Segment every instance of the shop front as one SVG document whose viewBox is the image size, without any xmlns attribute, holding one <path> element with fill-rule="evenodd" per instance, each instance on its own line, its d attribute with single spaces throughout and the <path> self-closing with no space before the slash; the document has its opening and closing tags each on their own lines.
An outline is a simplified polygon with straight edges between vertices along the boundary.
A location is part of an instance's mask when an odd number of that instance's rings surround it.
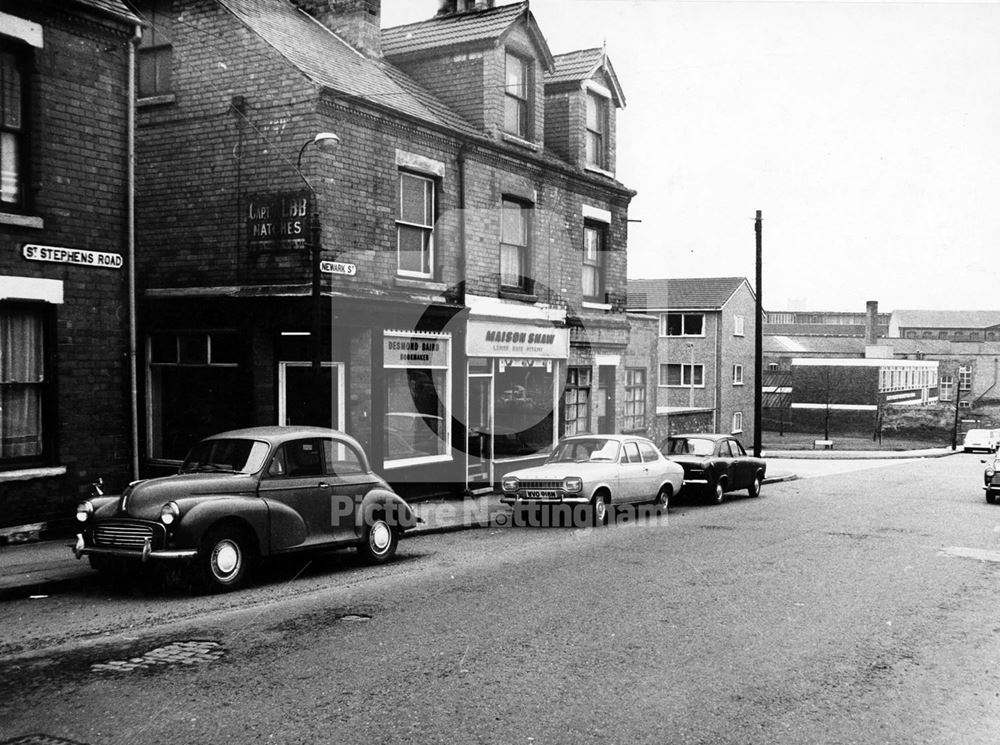
<svg viewBox="0 0 1000 745">
<path fill-rule="evenodd" d="M 534 324 L 507 318 L 484 318 L 473 315 L 469 318 L 466 335 L 467 392 L 466 463 L 467 487 L 471 492 L 488 488 L 506 472 L 527 465 L 545 455 L 558 439 L 560 400 L 565 386 L 566 364 L 569 353 L 569 330 L 556 321 L 539 318 Z"/>
</svg>

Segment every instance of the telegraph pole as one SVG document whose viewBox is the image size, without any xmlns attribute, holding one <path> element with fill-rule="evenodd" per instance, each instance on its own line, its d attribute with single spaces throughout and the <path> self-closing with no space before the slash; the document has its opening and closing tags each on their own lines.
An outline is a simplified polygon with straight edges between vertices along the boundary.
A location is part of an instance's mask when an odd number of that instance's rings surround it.
<svg viewBox="0 0 1000 745">
<path fill-rule="evenodd" d="M 762 432 L 762 338 L 763 312 L 762 287 L 762 211 L 757 209 L 755 223 L 756 245 L 756 299 L 754 332 L 755 336 L 754 400 L 754 430 L 753 453 L 755 457 L 760 457 L 761 452 Z"/>
</svg>

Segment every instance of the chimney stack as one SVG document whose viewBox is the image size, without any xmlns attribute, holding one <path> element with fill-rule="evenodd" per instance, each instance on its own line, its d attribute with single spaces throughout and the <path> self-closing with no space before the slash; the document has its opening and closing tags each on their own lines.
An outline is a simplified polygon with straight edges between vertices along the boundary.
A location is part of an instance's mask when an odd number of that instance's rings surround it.
<svg viewBox="0 0 1000 745">
<path fill-rule="evenodd" d="M 878 337 L 878 327 L 877 323 L 878 309 L 878 301 L 867 301 L 866 306 L 865 341 L 865 345 L 876 345 Z"/>
<path fill-rule="evenodd" d="M 296 5 L 308 13 L 354 48 L 369 58 L 378 58 L 382 56 L 380 36 L 380 26 L 381 4 L 380 0 L 292 0 Z"/>
</svg>

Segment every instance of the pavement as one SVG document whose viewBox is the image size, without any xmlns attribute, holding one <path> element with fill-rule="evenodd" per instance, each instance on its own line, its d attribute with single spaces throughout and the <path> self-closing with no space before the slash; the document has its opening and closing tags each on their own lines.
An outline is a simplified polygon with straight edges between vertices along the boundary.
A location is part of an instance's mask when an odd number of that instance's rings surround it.
<svg viewBox="0 0 1000 745">
<path fill-rule="evenodd" d="M 0 600 L 42 596 L 59 591 L 79 580 L 94 575 L 87 559 L 76 560 L 72 553 L 73 537 L 59 539 L 41 540 L 0 546 Z M 421 522 L 405 536 L 410 539 L 421 535 L 509 524 L 510 507 L 499 502 L 500 494 L 487 494 L 458 500 L 436 500 L 413 502 L 411 506 Z M 940 448 L 918 451 L 766 451 L 767 458 L 784 459 L 804 458 L 819 459 L 881 459 L 938 457 L 953 453 L 950 449 Z M 779 469 L 765 478 L 765 484 L 797 479 L 794 472 Z"/>
</svg>

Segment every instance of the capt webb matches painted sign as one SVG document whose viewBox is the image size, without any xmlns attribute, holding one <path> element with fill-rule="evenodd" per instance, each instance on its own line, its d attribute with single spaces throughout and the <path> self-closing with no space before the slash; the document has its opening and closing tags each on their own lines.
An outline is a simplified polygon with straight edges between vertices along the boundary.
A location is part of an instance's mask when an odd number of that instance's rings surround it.
<svg viewBox="0 0 1000 745">
<path fill-rule="evenodd" d="M 120 254 L 51 246 L 25 244 L 22 249 L 22 255 L 26 260 L 68 264 L 94 268 L 121 269 L 124 264 L 124 259 Z"/>
</svg>

